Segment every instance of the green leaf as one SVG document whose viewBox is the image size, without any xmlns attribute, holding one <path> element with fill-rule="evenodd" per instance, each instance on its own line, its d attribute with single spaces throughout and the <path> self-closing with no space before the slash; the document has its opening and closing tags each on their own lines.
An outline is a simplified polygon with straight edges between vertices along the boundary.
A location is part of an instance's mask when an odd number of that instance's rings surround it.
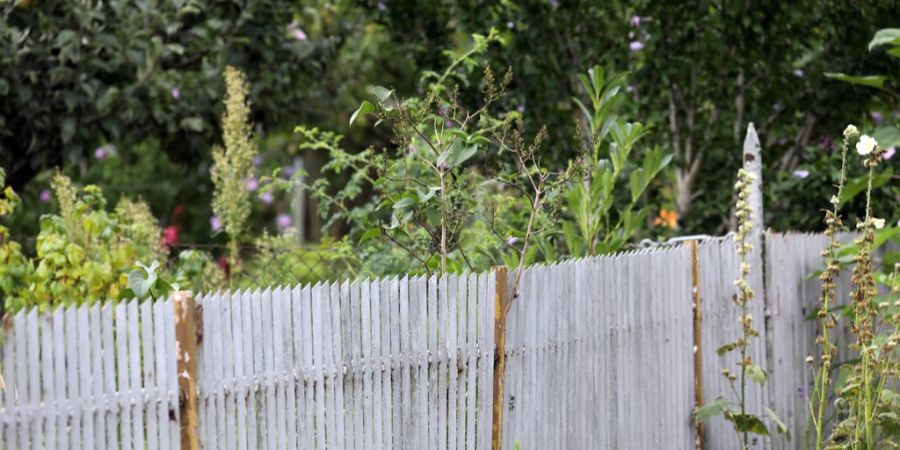
<svg viewBox="0 0 900 450">
<path fill-rule="evenodd" d="M 368 90 L 379 102 L 383 102 L 387 100 L 394 91 L 388 89 L 381 86 L 371 86 Z"/>
<path fill-rule="evenodd" d="M 881 75 L 856 76 L 839 73 L 825 73 L 826 77 L 854 84 L 878 88 L 881 89 L 888 77 Z"/>
<path fill-rule="evenodd" d="M 352 125 L 358 116 L 368 114 L 374 111 L 376 106 L 367 100 L 364 100 L 361 104 L 359 108 L 351 115 L 349 124 Z"/>
<path fill-rule="evenodd" d="M 719 356 L 723 356 L 727 353 L 735 349 L 736 348 L 736 344 L 732 343 L 721 346 L 716 351 L 716 352 Z"/>
<path fill-rule="evenodd" d="M 357 244 L 361 244 L 371 239 L 381 236 L 382 233 L 380 228 L 372 228 L 363 233 L 359 239 Z"/>
<path fill-rule="evenodd" d="M 766 426 L 762 421 L 762 420 L 755 416 L 750 414 L 732 414 L 726 415 L 726 419 L 730 421 L 734 424 L 737 431 L 742 433 L 747 432 L 757 434 L 757 435 L 768 436 L 769 432 Z"/>
<path fill-rule="evenodd" d="M 467 147 L 459 146 L 452 149 L 451 154 L 448 159 L 448 164 L 452 167 L 458 167 L 475 154 L 477 150 L 477 145 L 465 146 Z"/>
<path fill-rule="evenodd" d="M 875 130 L 873 136 L 881 147 L 887 148 L 900 146 L 900 128 L 892 126 L 884 126 L 886 127 L 881 127 Z"/>
<path fill-rule="evenodd" d="M 887 44 L 896 45 L 900 45 L 900 28 L 886 28 L 878 31 L 868 45 L 868 49 L 869 51 L 878 46 Z"/>
<path fill-rule="evenodd" d="M 695 409 L 694 416 L 695 421 L 700 422 L 704 422 L 713 417 L 729 410 L 730 406 L 729 402 L 725 399 L 721 397 L 712 402 L 706 404 L 699 408 Z"/>
<path fill-rule="evenodd" d="M 790 441 L 791 437 L 790 431 L 784 423 L 782 422 L 774 411 L 767 407 L 765 409 L 768 417 L 771 422 L 775 423 L 776 427 L 776 432 L 780 434 L 784 434 L 787 440 Z"/>
<path fill-rule="evenodd" d="M 766 372 L 760 367 L 754 364 L 751 364 L 745 368 L 746 373 L 749 378 L 753 381 L 761 385 L 765 383 L 767 376 Z"/>
<path fill-rule="evenodd" d="M 187 117 L 181 120 L 181 127 L 184 129 L 197 132 L 202 132 L 204 128 L 204 122 L 202 118 L 198 117 Z"/>
</svg>

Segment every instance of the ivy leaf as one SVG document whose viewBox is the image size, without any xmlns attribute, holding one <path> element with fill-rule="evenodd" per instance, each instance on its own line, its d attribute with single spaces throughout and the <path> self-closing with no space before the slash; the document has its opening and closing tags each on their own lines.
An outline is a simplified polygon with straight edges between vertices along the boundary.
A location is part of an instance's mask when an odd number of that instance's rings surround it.
<svg viewBox="0 0 900 450">
<path fill-rule="evenodd" d="M 704 422 L 713 417 L 728 411 L 730 406 L 728 401 L 720 396 L 719 398 L 712 402 L 704 405 L 699 408 L 695 409 L 694 414 L 695 421 L 700 422 Z"/>
<path fill-rule="evenodd" d="M 374 111 L 376 106 L 367 100 L 364 100 L 361 104 L 359 108 L 351 115 L 349 124 L 352 125 L 358 116 L 368 114 Z"/>
</svg>

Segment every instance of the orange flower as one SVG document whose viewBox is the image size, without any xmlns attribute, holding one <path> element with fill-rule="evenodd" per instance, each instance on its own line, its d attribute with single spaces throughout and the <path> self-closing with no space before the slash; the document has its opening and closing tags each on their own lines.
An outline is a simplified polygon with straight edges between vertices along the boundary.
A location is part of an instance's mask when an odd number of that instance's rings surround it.
<svg viewBox="0 0 900 450">
<path fill-rule="evenodd" d="M 672 210 L 663 209 L 660 210 L 659 215 L 655 218 L 653 223 L 655 226 L 660 225 L 672 229 L 676 229 L 678 217 L 676 211 Z"/>
</svg>

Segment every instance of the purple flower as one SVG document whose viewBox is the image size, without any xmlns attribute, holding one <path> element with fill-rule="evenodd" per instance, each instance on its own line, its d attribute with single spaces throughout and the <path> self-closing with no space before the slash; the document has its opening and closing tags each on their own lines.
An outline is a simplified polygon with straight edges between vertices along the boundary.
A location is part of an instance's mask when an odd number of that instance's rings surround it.
<svg viewBox="0 0 900 450">
<path fill-rule="evenodd" d="M 259 187 L 259 185 L 258 181 L 255 177 L 251 177 L 245 180 L 245 186 L 247 191 L 252 192 L 256 191 Z"/>
<path fill-rule="evenodd" d="M 294 162 L 292 165 L 284 167 L 284 174 L 289 178 L 293 176 L 297 171 L 303 169 L 303 164 L 301 158 L 295 158 Z"/>
<path fill-rule="evenodd" d="M 48 203 L 51 201 L 52 195 L 50 191 L 45 189 L 40 193 L 39 197 L 40 201 L 44 203 Z"/>
<path fill-rule="evenodd" d="M 644 47 L 644 43 L 640 41 L 632 41 L 629 46 L 630 50 L 634 52 L 641 51 Z"/>
<path fill-rule="evenodd" d="M 826 138 L 823 138 L 820 144 L 823 148 L 825 148 L 829 150 L 834 150 L 834 144 L 833 140 L 829 137 L 824 137 Z"/>
<path fill-rule="evenodd" d="M 291 35 L 298 40 L 303 41 L 307 40 L 307 35 L 303 30 L 299 28 L 297 21 L 292 21 L 288 26 L 288 30 Z"/>
<path fill-rule="evenodd" d="M 807 178 L 810 174 L 811 173 L 807 170 L 802 170 L 798 169 L 798 170 L 793 171 L 792 176 L 797 177 L 795 178 L 803 179 Z"/>
<path fill-rule="evenodd" d="M 895 147 L 890 147 L 886 149 L 886 150 L 882 155 L 883 160 L 888 160 L 892 158 L 895 154 L 896 150 Z"/>
<path fill-rule="evenodd" d="M 290 216 L 282 213 L 276 217 L 276 226 L 280 231 L 284 231 L 292 225 L 292 220 Z"/>
<path fill-rule="evenodd" d="M 107 155 L 107 151 L 105 146 L 102 146 L 95 149 L 94 155 L 96 159 L 101 160 L 101 161 L 106 159 Z"/>
<path fill-rule="evenodd" d="M 507 244 L 511 246 L 512 246 L 518 243 L 520 240 L 518 237 L 512 236 L 507 239 Z"/>
<path fill-rule="evenodd" d="M 254 166 L 258 166 L 263 162 L 263 158 L 261 155 L 257 155 L 253 157 L 252 162 Z"/>
<path fill-rule="evenodd" d="M 209 222 L 212 229 L 215 232 L 219 231 L 222 227 L 222 225 L 221 220 L 216 216 L 214 215 L 210 217 Z"/>
<path fill-rule="evenodd" d="M 385 3 L 383 2 L 378 2 L 377 7 L 378 10 L 384 12 L 382 11 L 386 11 L 388 9 Z"/>
<path fill-rule="evenodd" d="M 874 123 L 877 125 L 881 124 L 883 120 L 883 116 L 881 112 L 874 111 L 870 113 L 870 114 Z"/>
<path fill-rule="evenodd" d="M 265 191 L 267 192 L 264 192 L 259 195 L 259 199 L 263 204 L 270 205 L 273 203 L 274 199 L 273 194 L 269 191 Z"/>
<path fill-rule="evenodd" d="M 173 87 L 170 92 L 172 98 L 178 100 L 176 99 L 180 99 L 181 93 L 179 88 L 177 87 Z"/>
<path fill-rule="evenodd" d="M 630 20 L 630 24 L 634 27 L 640 27 L 641 23 L 641 19 L 642 20 L 640 16 L 636 15 L 632 16 Z"/>
<path fill-rule="evenodd" d="M 795 69 L 793 72 L 794 75 L 799 78 L 803 78 L 804 76 L 805 75 L 803 70 L 801 69 Z"/>
</svg>

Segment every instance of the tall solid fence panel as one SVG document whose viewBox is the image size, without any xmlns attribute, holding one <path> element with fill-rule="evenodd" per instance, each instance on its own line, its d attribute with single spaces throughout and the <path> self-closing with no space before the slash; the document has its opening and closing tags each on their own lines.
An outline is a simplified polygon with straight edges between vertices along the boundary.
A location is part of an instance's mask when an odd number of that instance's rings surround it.
<svg viewBox="0 0 900 450">
<path fill-rule="evenodd" d="M 810 319 L 818 309 L 822 282 L 811 274 L 822 269 L 823 260 L 821 254 L 827 243 L 827 237 L 821 234 L 791 234 L 768 233 L 766 247 L 766 275 L 767 297 L 769 303 L 770 371 L 769 387 L 772 408 L 792 432 L 793 440 L 773 439 L 773 449 L 805 449 L 805 435 L 809 414 L 809 399 L 813 391 L 813 371 L 805 361 L 806 355 L 819 355 L 822 349 L 814 343 L 819 329 L 818 321 Z M 839 364 L 852 356 L 847 352 L 850 336 L 849 329 L 834 328 L 832 332 L 841 351 L 835 363 Z M 851 287 L 849 271 L 845 270 L 836 282 L 838 304 L 846 304 Z M 848 233 L 838 237 L 843 242 L 848 242 L 853 238 Z M 829 400 L 829 416 L 831 411 Z"/>
<path fill-rule="evenodd" d="M 700 292 L 702 317 L 703 385 L 705 401 L 709 403 L 722 396 L 736 404 L 731 385 L 721 372 L 726 369 L 740 377 L 740 354 L 736 350 L 720 357 L 716 350 L 741 338 L 740 309 L 733 300 L 736 291 L 735 282 L 740 272 L 740 261 L 731 237 L 723 237 L 703 241 L 699 247 Z M 748 255 L 751 266 L 750 283 L 755 295 L 748 305 L 755 329 L 759 331 L 759 336 L 751 339 L 748 354 L 754 363 L 765 369 L 767 365 L 766 347 L 765 306 L 761 249 L 757 241 L 753 251 Z M 709 420 L 706 427 L 706 449 L 740 448 L 739 442 L 732 425 L 720 415 Z M 765 407 L 769 406 L 767 390 L 748 380 L 747 395 L 747 412 L 765 418 Z M 767 440 L 753 439 L 751 448 L 767 448 Z"/>
<path fill-rule="evenodd" d="M 557 265 L 528 268 L 522 276 L 519 297 L 513 300 L 508 320 L 506 385 L 504 395 L 504 448 L 555 448 L 578 449 L 611 448 L 633 449 L 656 448 L 664 442 L 670 448 L 690 448 L 693 441 L 690 419 L 693 389 L 691 314 L 690 251 L 685 246 L 657 251 L 648 251 L 566 262 Z"/>
</svg>

